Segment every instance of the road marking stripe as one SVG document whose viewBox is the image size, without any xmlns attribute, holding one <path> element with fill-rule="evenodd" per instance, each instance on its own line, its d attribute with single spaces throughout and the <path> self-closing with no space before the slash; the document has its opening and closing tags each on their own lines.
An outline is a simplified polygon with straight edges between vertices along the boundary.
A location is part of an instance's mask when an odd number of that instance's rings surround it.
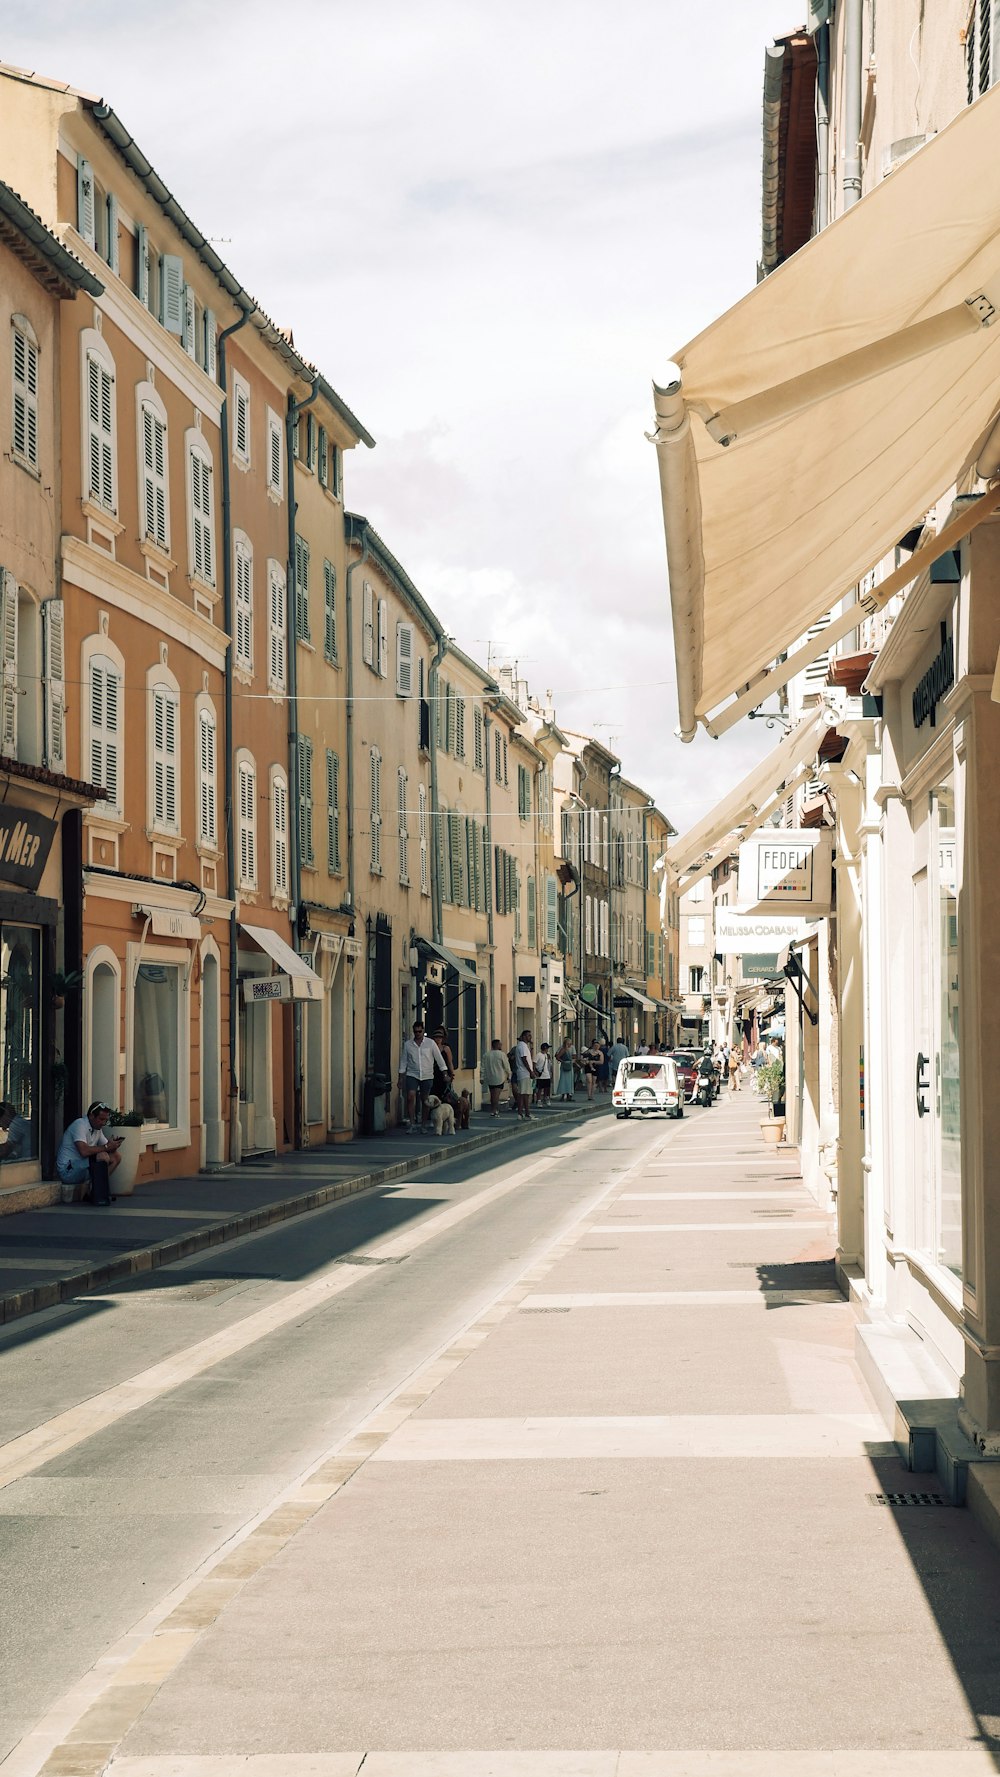
<svg viewBox="0 0 1000 1777">
<path fill-rule="evenodd" d="M 598 1751 L 364 1751 L 320 1754 L 281 1754 L 129 1757 L 115 1760 L 112 1777 L 359 1777 L 418 1777 L 902 1777 L 989 1777 L 997 1777 L 995 1756 L 983 1747 L 939 1751 L 854 1749 L 843 1751 Z"/>
<path fill-rule="evenodd" d="M 676 1459 L 680 1460 L 856 1458 L 896 1455 L 885 1424 L 875 1413 L 836 1414 L 692 1415 L 662 1416 L 540 1416 L 484 1418 L 410 1418 L 371 1455 L 372 1462 L 414 1462 L 532 1460 Z"/>
<path fill-rule="evenodd" d="M 672 1234 L 766 1231 L 769 1236 L 774 1232 L 829 1230 L 830 1221 L 796 1220 L 792 1216 L 787 1220 L 768 1219 L 762 1217 L 759 1221 L 731 1223 L 631 1223 L 623 1221 L 591 1227 L 590 1232 L 597 1235 L 618 1234 L 640 1234 L 659 1233 Z"/>
<path fill-rule="evenodd" d="M 668 1201 L 684 1202 L 707 1201 L 772 1201 L 789 1202 L 791 1193 L 787 1190 L 783 1191 L 730 1190 L 726 1191 L 694 1191 L 644 1192 L 622 1193 L 618 1201 Z M 800 1207 L 815 1208 L 814 1202 L 805 1194 L 808 1201 Z"/>
<path fill-rule="evenodd" d="M 841 1291 L 831 1288 L 777 1290 L 749 1289 L 647 1292 L 612 1291 L 594 1292 L 535 1293 L 525 1297 L 520 1309 L 565 1307 L 574 1309 L 611 1307 L 730 1306 L 775 1307 L 829 1302 L 846 1305 Z"/>
</svg>

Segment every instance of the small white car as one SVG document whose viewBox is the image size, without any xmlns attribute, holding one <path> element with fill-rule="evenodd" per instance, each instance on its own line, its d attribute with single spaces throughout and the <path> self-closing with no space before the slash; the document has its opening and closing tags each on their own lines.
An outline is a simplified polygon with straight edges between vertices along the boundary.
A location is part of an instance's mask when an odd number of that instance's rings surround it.
<svg viewBox="0 0 1000 1777">
<path fill-rule="evenodd" d="M 663 1114 L 677 1118 L 684 1117 L 684 1096 L 675 1062 L 670 1055 L 624 1058 L 619 1065 L 612 1100 L 618 1119 L 628 1118 L 634 1113 L 638 1115 Z"/>
</svg>

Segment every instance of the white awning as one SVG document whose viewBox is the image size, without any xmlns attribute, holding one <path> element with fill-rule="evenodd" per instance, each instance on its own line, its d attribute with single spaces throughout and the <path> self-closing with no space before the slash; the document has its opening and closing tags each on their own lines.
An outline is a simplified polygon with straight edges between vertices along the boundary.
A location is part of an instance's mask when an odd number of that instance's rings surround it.
<svg viewBox="0 0 1000 1777">
<path fill-rule="evenodd" d="M 995 86 L 681 351 L 655 395 L 657 449 L 666 536 L 682 736 L 691 739 L 698 720 L 720 732 L 717 711 L 838 604 L 953 484 L 973 467 L 990 480 L 1000 464 L 992 429 L 1000 396 L 1000 88 Z M 859 621 L 857 613 L 837 619 L 844 634 Z M 835 634 L 830 628 L 816 646 L 827 647 Z"/>
<path fill-rule="evenodd" d="M 269 928 L 246 924 L 241 921 L 240 928 L 258 947 L 271 957 L 280 972 L 289 978 L 291 999 L 320 1000 L 324 997 L 322 980 L 303 957 L 297 954 L 281 936 Z"/>
<path fill-rule="evenodd" d="M 812 768 L 821 741 L 832 720 L 824 705 L 806 716 L 770 753 L 691 830 L 674 841 L 665 852 L 666 874 L 676 882 L 683 875 L 687 886 L 707 873 L 721 844 L 739 827 L 742 838 L 762 824 L 803 772 Z"/>
<path fill-rule="evenodd" d="M 615 993 L 625 993 L 643 1009 L 656 1012 L 658 1003 L 636 990 L 622 983 L 615 983 Z"/>
</svg>

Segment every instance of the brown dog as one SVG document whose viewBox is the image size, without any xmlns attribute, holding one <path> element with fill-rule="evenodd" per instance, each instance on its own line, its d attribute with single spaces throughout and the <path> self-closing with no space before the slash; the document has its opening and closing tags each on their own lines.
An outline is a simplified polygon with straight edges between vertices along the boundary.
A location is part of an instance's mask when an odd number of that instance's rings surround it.
<svg viewBox="0 0 1000 1777">
<path fill-rule="evenodd" d="M 463 1090 L 459 1096 L 455 1109 L 456 1125 L 458 1129 L 468 1129 L 470 1124 L 471 1106 L 471 1099 L 468 1090 Z"/>
</svg>

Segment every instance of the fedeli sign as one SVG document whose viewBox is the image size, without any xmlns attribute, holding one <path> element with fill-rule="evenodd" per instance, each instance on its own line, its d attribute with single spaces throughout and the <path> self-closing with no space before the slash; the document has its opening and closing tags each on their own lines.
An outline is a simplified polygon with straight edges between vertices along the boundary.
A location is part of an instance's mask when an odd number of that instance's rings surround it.
<svg viewBox="0 0 1000 1777">
<path fill-rule="evenodd" d="M 769 911 L 779 906 L 793 908 L 796 913 L 819 915 L 829 912 L 831 900 L 832 841 L 829 830 L 818 828 L 798 829 L 761 829 L 740 845 L 738 889 L 740 907 L 745 910 Z"/>
<path fill-rule="evenodd" d="M 5 803 L 0 808 L 0 882 L 34 891 L 39 885 L 56 831 L 56 823 L 34 811 Z"/>
</svg>

